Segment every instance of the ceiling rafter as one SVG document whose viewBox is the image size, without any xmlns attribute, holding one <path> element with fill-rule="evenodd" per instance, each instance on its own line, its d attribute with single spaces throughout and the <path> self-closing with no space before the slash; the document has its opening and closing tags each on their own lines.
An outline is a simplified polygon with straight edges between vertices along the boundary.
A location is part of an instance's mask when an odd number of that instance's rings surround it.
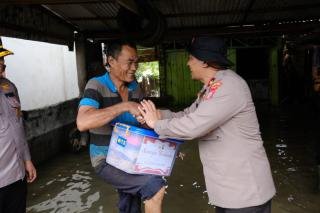
<svg viewBox="0 0 320 213">
<path fill-rule="evenodd" d="M 192 17 L 212 16 L 223 15 L 235 15 L 235 14 L 239 15 L 243 14 L 245 15 L 242 21 L 243 25 L 246 20 L 248 15 L 260 14 L 264 13 L 283 12 L 290 11 L 305 10 L 310 8 L 314 9 L 315 8 L 320 8 L 320 3 L 315 3 L 317 4 L 302 5 L 298 5 L 281 8 L 275 8 L 275 7 L 264 9 L 266 8 L 260 9 L 250 9 L 252 6 L 249 8 L 245 10 L 227 10 L 197 13 L 180 13 L 168 14 L 164 14 L 164 17 L 169 18 L 173 18 Z M 93 21 L 102 19 L 109 20 L 114 20 L 117 18 L 113 16 L 101 16 L 100 18 L 90 17 L 75 17 L 70 19 L 70 20 L 77 21 Z M 256 0 L 252 0 L 253 3 Z M 320 18 L 320 13 L 319 16 Z"/>
<path fill-rule="evenodd" d="M 302 34 L 310 31 L 319 23 L 313 22 L 298 22 L 294 24 L 286 23 L 281 24 L 275 23 L 270 23 L 266 25 L 261 22 L 257 22 L 251 26 L 240 26 L 230 27 L 222 25 L 218 27 L 216 26 L 204 26 L 196 28 L 192 27 L 179 28 L 175 29 L 169 29 L 165 36 L 165 40 L 173 40 L 178 38 L 183 39 L 188 39 L 194 36 L 203 35 L 220 35 L 233 37 L 238 36 L 252 34 L 256 35 L 273 36 L 277 35 L 278 36 L 286 33 L 297 34 Z M 87 37 L 95 38 L 99 40 L 107 39 L 113 39 L 121 36 L 122 33 L 120 31 L 106 32 L 100 31 L 102 32 L 84 32 Z M 130 33 L 130 38 L 135 38 L 139 33 Z M 290 20 L 285 21 L 290 23 Z"/>
<path fill-rule="evenodd" d="M 204 0 L 200 3 L 193 2 L 192 0 L 185 0 L 182 7 L 180 0 L 148 0 L 152 6 L 162 12 L 168 26 L 167 31 L 167 39 L 172 37 L 176 40 L 179 36 L 182 38 L 199 32 L 204 33 L 219 34 L 228 36 L 255 33 L 270 35 L 278 35 L 284 32 L 291 32 L 296 34 L 320 31 L 320 0 L 309 1 L 306 3 L 302 0 L 280 1 L 266 2 L 266 0 L 241 0 L 235 1 L 229 0 L 225 2 L 219 1 Z M 27 8 L 30 6 L 41 7 L 46 13 L 57 16 L 60 20 L 69 25 L 69 28 L 75 30 L 88 36 L 93 39 L 118 38 L 122 35 L 121 26 L 117 25 L 116 18 L 118 10 L 120 5 L 136 10 L 134 4 L 135 0 L 0 0 L 0 9 L 6 10 L 7 7 Z M 136 32 L 131 35 L 139 38 L 140 32 Z M 7 20 L 3 18 L 4 23 Z"/>
<path fill-rule="evenodd" d="M 0 2 L 0 6 L 2 4 L 16 4 L 33 5 L 37 5 L 41 4 L 50 5 L 59 5 L 78 4 L 89 4 L 108 3 L 113 3 L 116 1 L 114 0 L 1 0 Z"/>
<path fill-rule="evenodd" d="M 243 18 L 241 22 L 241 25 L 245 24 L 248 16 L 253 6 L 256 1 L 257 0 L 250 0 L 250 1 L 247 8 L 245 13 L 244 14 Z"/>
<path fill-rule="evenodd" d="M 107 20 L 101 18 L 101 16 L 94 10 L 88 7 L 89 6 L 84 4 L 84 5 L 81 4 L 82 7 L 91 13 L 96 16 L 95 18 L 100 21 L 108 28 L 110 28 L 110 26 L 108 22 L 107 21 Z"/>
</svg>

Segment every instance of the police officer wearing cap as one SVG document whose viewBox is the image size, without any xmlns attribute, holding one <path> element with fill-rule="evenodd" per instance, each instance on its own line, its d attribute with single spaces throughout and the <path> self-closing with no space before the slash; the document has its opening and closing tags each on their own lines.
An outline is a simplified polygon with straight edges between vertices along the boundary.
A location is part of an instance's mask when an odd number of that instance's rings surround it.
<svg viewBox="0 0 320 213">
<path fill-rule="evenodd" d="M 22 121 L 20 102 L 17 90 L 14 84 L 5 77 L 6 64 L 3 58 L 14 53 L 6 49 L 0 44 L 0 213 L 22 213 L 26 212 L 27 182 L 33 182 L 37 176 L 36 171 L 31 159 Z"/>
<path fill-rule="evenodd" d="M 140 111 L 148 125 L 158 133 L 161 138 L 174 138 L 186 140 L 198 139 L 200 158 L 202 163 L 205 180 L 210 203 L 216 206 L 216 213 L 271 213 L 271 200 L 276 192 L 268 159 L 262 141 L 257 118 L 255 108 L 248 85 L 240 76 L 228 68 L 231 64 L 226 57 L 227 49 L 223 40 L 216 37 L 199 37 L 193 39 L 189 49 L 189 59 L 187 64 L 191 71 L 192 78 L 203 83 L 203 87 L 194 103 L 189 107 L 182 111 L 174 113 L 168 110 L 157 110 L 154 104 L 150 101 L 142 100 Z"/>
</svg>

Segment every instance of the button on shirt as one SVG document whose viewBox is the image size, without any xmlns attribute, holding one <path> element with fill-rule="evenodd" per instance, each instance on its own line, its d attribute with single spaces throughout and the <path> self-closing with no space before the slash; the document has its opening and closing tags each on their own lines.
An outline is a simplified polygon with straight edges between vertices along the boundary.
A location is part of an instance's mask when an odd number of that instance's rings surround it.
<svg viewBox="0 0 320 213">
<path fill-rule="evenodd" d="M 3 78 L 0 78 L 0 188 L 4 187 L 21 179 L 25 178 L 25 170 L 24 161 L 30 160 L 30 154 L 28 146 L 25 135 L 21 114 L 21 110 L 20 103 L 18 95 L 17 90 L 14 84 L 7 79 Z"/>
</svg>

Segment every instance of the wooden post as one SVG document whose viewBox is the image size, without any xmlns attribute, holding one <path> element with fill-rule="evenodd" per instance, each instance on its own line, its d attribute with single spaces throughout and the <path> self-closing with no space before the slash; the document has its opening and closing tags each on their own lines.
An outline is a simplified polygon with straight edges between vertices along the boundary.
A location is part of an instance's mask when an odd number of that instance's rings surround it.
<svg viewBox="0 0 320 213">
<path fill-rule="evenodd" d="M 228 59 L 233 63 L 233 66 L 229 68 L 232 69 L 230 70 L 236 71 L 236 62 L 237 58 L 236 49 L 234 48 L 229 48 L 227 54 Z"/>
<path fill-rule="evenodd" d="M 274 47 L 270 49 L 270 61 L 269 59 L 270 69 L 269 79 L 270 85 L 270 94 L 269 96 L 271 100 L 271 104 L 274 106 L 278 106 L 279 104 L 279 77 L 278 56 L 278 47 Z"/>
</svg>

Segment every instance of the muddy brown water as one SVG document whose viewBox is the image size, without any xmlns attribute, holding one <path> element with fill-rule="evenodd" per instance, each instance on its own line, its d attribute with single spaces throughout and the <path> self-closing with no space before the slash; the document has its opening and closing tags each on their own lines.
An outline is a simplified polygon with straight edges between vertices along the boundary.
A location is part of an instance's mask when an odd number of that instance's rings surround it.
<svg viewBox="0 0 320 213">
<path fill-rule="evenodd" d="M 278 110 L 268 108 L 259 110 L 259 118 L 265 146 L 270 160 L 273 174 L 277 189 L 277 194 L 272 201 L 272 212 L 277 213 L 320 213 L 320 193 L 316 191 L 317 180 L 315 162 L 315 143 L 319 142 L 313 114 L 306 108 Z M 27 212 L 38 212 L 73 213 L 77 212 L 110 213 L 117 212 L 117 191 L 96 177 L 91 167 L 87 150 L 77 154 L 62 154 L 38 167 L 38 178 L 36 182 L 29 185 L 27 205 Z M 214 206 L 209 205 L 196 141 L 191 141 L 184 144 L 180 150 L 186 154 L 183 160 L 177 158 L 172 174 L 168 179 L 168 186 L 163 205 L 163 213 L 215 213 Z"/>
</svg>

